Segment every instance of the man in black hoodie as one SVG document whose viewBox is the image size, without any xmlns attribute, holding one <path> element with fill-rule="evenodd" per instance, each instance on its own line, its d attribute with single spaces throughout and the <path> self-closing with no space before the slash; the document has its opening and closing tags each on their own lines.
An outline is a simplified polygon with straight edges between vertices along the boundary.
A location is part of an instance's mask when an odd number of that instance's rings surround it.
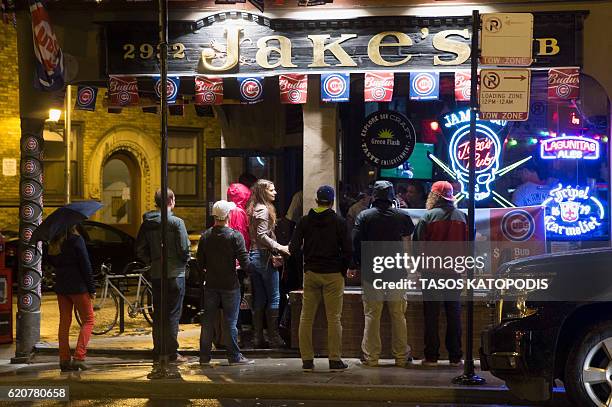
<svg viewBox="0 0 612 407">
<path fill-rule="evenodd" d="M 178 335 L 179 323 L 185 291 L 185 269 L 190 256 L 190 243 L 187 231 L 183 220 L 172 213 L 175 205 L 175 197 L 172 190 L 168 189 L 167 194 L 168 200 L 167 204 L 168 222 L 168 294 L 169 328 L 166 332 L 166 344 L 169 361 L 185 362 L 187 359 L 177 353 L 178 345 Z M 157 210 L 148 212 L 143 215 L 143 223 L 140 228 L 136 241 L 136 256 L 146 264 L 151 266 L 152 287 L 154 314 L 153 334 L 154 350 L 154 362 L 162 356 L 159 342 L 160 336 L 158 324 L 161 304 L 161 213 L 159 209 L 163 206 L 161 194 L 161 188 L 155 192 L 155 202 Z"/>
<path fill-rule="evenodd" d="M 325 184 L 317 190 L 316 200 L 318 207 L 310 210 L 308 214 L 300 219 L 293 234 L 289 248 L 291 253 L 296 253 L 302 248 L 304 259 L 304 293 L 299 328 L 299 344 L 304 371 L 312 371 L 314 367 L 314 355 L 312 341 L 312 333 L 313 321 L 322 298 L 324 303 L 328 326 L 328 344 L 329 368 L 333 371 L 345 370 L 348 366 L 341 359 L 342 330 L 341 321 L 344 287 L 344 275 L 349 267 L 352 251 L 345 220 L 332 209 L 334 201 L 334 188 Z"/>
</svg>

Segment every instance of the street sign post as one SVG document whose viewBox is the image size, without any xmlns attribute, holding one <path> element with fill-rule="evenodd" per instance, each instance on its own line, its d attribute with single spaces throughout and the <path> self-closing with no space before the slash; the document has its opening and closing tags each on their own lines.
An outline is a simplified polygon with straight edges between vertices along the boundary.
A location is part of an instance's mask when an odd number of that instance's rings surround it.
<svg viewBox="0 0 612 407">
<path fill-rule="evenodd" d="M 479 117 L 484 120 L 493 120 L 524 121 L 528 120 L 530 103 L 530 69 L 483 69 L 480 73 L 480 87 L 479 91 L 480 111 Z"/>
<path fill-rule="evenodd" d="M 480 63 L 486 65 L 511 66 L 530 66 L 533 61 L 532 56 L 533 32 L 533 14 L 529 13 L 491 13 L 482 16 L 481 49 Z"/>
</svg>

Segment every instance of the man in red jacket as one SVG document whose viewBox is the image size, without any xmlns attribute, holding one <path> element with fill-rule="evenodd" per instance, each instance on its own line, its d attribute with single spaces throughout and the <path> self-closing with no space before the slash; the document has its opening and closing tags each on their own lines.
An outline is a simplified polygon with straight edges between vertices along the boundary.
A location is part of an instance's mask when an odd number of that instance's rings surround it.
<svg viewBox="0 0 612 407">
<path fill-rule="evenodd" d="M 425 356 L 424 366 L 436 366 L 438 362 L 440 342 L 438 331 L 438 322 L 441 303 L 444 303 L 447 322 L 446 347 L 448 351 L 451 366 L 457 367 L 461 365 L 462 352 L 461 339 L 461 315 L 460 290 L 445 290 L 423 289 L 423 304 L 425 324 L 424 334 L 425 346 L 424 352 Z M 427 210 L 417 225 L 413 237 L 413 241 L 430 242 L 462 242 L 468 240 L 468 232 L 466 215 L 455 207 L 455 203 L 452 185 L 445 181 L 438 181 L 433 184 L 426 203 Z M 449 276 L 441 275 L 434 272 L 429 275 L 423 273 L 423 277 L 441 278 L 446 277 L 453 278 L 457 275 Z M 457 243 L 449 249 L 454 250 Z"/>
</svg>

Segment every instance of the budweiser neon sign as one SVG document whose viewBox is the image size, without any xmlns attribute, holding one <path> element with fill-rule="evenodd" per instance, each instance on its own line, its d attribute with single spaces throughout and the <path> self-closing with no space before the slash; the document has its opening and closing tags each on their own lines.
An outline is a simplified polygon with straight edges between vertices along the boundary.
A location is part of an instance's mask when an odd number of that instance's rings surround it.
<svg viewBox="0 0 612 407">
<path fill-rule="evenodd" d="M 565 136 L 542 140 L 540 144 L 540 157 L 543 159 L 574 159 L 597 160 L 600 156 L 600 144 L 595 140 L 581 137 L 571 136 Z"/>
</svg>

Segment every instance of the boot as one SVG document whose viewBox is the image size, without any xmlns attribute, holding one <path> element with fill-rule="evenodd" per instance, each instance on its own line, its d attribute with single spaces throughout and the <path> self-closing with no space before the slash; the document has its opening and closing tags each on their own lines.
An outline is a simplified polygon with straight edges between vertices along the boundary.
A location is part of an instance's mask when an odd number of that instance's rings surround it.
<svg viewBox="0 0 612 407">
<path fill-rule="evenodd" d="M 253 340 L 253 348 L 257 349 L 261 349 L 265 347 L 264 335 L 263 334 L 264 310 L 254 310 L 253 315 L 253 327 L 254 331 Z"/>
<path fill-rule="evenodd" d="M 278 326 L 279 318 L 279 309 L 269 309 L 266 311 L 267 317 L 267 322 L 269 345 L 272 348 L 282 348 L 286 347 L 284 340 L 280 337 L 279 332 L 279 324 Z"/>
</svg>

